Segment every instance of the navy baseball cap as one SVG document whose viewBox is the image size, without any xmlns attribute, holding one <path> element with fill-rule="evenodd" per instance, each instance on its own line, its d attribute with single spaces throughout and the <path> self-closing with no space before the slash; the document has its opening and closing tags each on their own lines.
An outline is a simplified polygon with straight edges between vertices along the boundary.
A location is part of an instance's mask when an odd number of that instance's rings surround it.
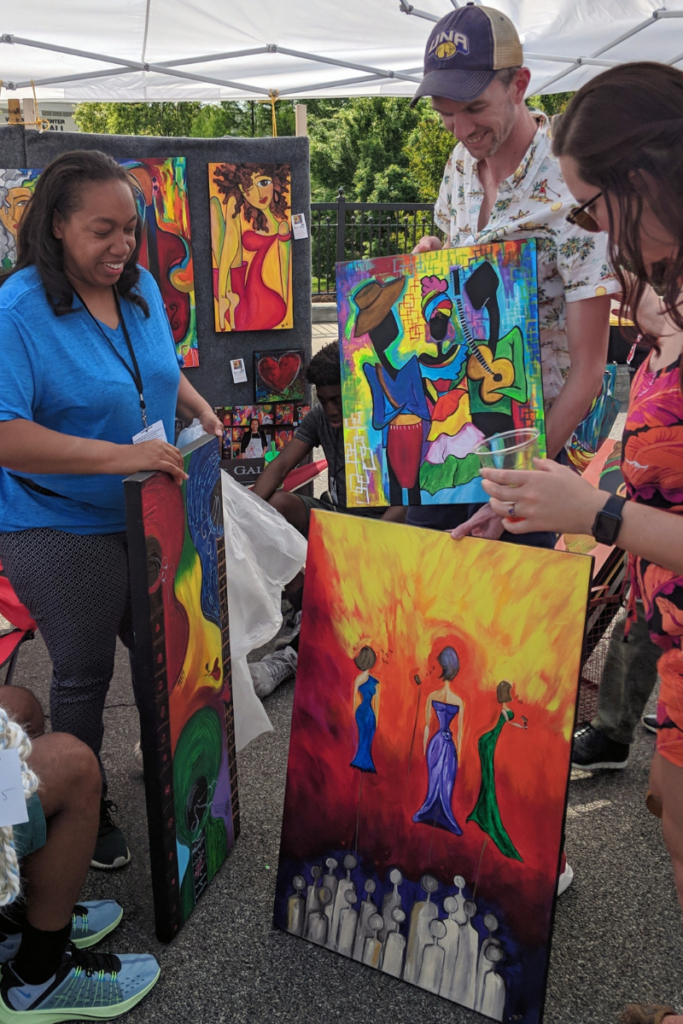
<svg viewBox="0 0 683 1024">
<path fill-rule="evenodd" d="M 461 102 L 468 102 L 480 96 L 494 79 L 498 71 L 505 68 L 523 65 L 522 45 L 512 21 L 498 10 L 470 3 L 445 15 L 434 27 L 427 42 L 424 64 L 424 77 L 412 101 L 411 106 L 422 96 L 438 96 Z"/>
</svg>

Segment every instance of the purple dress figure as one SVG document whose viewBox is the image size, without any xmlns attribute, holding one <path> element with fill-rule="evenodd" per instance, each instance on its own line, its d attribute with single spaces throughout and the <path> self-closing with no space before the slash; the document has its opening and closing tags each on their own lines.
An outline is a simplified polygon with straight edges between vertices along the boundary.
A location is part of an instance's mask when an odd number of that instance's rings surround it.
<svg viewBox="0 0 683 1024">
<path fill-rule="evenodd" d="M 439 726 L 426 747 L 426 756 L 428 772 L 428 792 L 423 804 L 413 817 L 413 821 L 441 828 L 458 836 L 462 835 L 462 830 L 453 814 L 452 799 L 458 764 L 456 745 L 451 732 L 451 724 L 458 715 L 458 745 L 462 736 L 462 700 L 453 693 L 448 684 L 459 671 L 459 659 L 453 647 L 445 647 L 437 657 L 443 669 L 444 688 L 429 697 L 426 707 L 425 745 L 429 734 L 431 707 L 436 714 Z"/>
</svg>

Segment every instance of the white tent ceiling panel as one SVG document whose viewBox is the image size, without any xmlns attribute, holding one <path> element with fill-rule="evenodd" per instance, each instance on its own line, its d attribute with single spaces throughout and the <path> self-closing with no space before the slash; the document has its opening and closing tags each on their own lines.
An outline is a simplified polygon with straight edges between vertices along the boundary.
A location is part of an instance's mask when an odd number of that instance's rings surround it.
<svg viewBox="0 0 683 1024">
<path fill-rule="evenodd" d="M 462 0 L 419 0 L 413 10 L 408 0 L 259 0 L 125 0 L 113 8 L 91 0 L 28 0 L 13 4 L 0 4 L 0 75 L 3 97 L 31 97 L 33 79 L 39 100 L 205 100 L 266 98 L 272 89 L 291 97 L 382 95 L 413 95 L 431 22 L 451 10 Z M 683 0 L 670 0 L 663 9 L 660 0 L 493 0 L 517 25 L 532 74 L 531 91 L 575 89 L 611 62 L 646 59 L 683 62 Z"/>
</svg>

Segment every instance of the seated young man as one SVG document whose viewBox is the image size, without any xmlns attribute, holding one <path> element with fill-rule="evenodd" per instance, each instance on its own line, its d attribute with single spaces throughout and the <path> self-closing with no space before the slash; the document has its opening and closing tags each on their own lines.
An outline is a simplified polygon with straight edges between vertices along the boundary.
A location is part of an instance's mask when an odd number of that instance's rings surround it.
<svg viewBox="0 0 683 1024">
<path fill-rule="evenodd" d="M 0 1020 L 37 1020 L 47 1024 L 68 1020 L 119 1017 L 137 1004 L 159 979 L 159 966 L 152 955 L 98 953 L 87 951 L 119 925 L 123 910 L 114 900 L 76 903 L 93 855 L 99 826 L 101 778 L 98 762 L 91 750 L 73 735 L 61 733 L 43 734 L 43 714 L 37 699 L 27 690 L 10 685 L 0 687 L 0 707 L 30 735 L 33 749 L 28 763 L 39 779 L 39 791 L 28 800 L 29 822 L 14 826 L 15 848 L 22 867 L 24 897 L 0 910 Z"/>
<path fill-rule="evenodd" d="M 340 365 L 338 342 L 333 342 L 322 348 L 311 360 L 305 373 L 309 384 L 315 385 L 319 404 L 312 409 L 283 450 L 263 471 L 254 487 L 254 492 L 273 506 L 304 536 L 308 535 L 310 513 L 312 509 L 343 512 L 398 522 L 405 521 L 405 508 L 398 506 L 383 508 L 347 509 L 346 495 Z M 317 446 L 322 447 L 328 466 L 329 492 L 332 502 L 278 490 L 288 473 L 300 463 Z"/>
</svg>

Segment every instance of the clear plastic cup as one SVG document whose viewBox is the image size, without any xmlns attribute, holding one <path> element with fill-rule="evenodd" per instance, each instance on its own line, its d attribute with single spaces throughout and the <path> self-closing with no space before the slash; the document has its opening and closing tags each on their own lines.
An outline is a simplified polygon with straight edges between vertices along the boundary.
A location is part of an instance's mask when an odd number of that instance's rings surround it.
<svg viewBox="0 0 683 1024">
<path fill-rule="evenodd" d="M 511 470 L 534 470 L 533 459 L 541 457 L 538 445 L 539 431 L 532 428 L 508 431 L 493 435 L 478 445 L 474 452 L 479 458 L 482 467 L 487 468 Z M 515 522 L 522 521 L 523 517 L 513 516 L 506 516 L 510 521 Z"/>
</svg>

